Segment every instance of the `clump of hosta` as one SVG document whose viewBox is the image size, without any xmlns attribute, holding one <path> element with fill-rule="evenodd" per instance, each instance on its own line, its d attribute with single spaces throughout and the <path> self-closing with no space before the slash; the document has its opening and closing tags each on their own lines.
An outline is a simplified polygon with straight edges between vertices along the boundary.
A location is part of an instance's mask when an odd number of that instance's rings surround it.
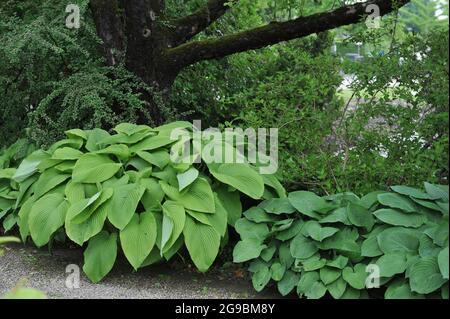
<svg viewBox="0 0 450 319">
<path fill-rule="evenodd" d="M 251 261 L 249 268 L 255 290 L 261 291 L 271 282 L 275 282 L 280 293 L 285 296 L 295 290 L 299 297 L 320 298 L 328 295 L 334 298 L 363 298 L 383 295 L 387 298 L 449 298 L 449 186 L 433 185 L 425 182 L 425 191 L 405 186 L 392 187 L 393 192 L 373 192 L 361 198 L 352 193 L 347 193 L 324 197 L 302 191 L 290 193 L 288 198 L 267 200 L 245 212 L 244 217 L 236 222 L 235 228 L 242 238 L 233 249 L 234 261 L 238 263 Z"/>
<path fill-rule="evenodd" d="M 175 122 L 158 128 L 124 123 L 117 126 L 113 135 L 101 129 L 85 131 L 76 129 L 66 132 L 67 138 L 56 143 L 47 150 L 37 150 L 23 160 L 19 167 L 8 173 L 11 180 L 19 185 L 14 213 L 17 218 L 21 237 L 24 242 L 29 236 L 39 248 L 65 236 L 80 246 L 86 245 L 83 270 L 92 281 L 99 282 L 112 268 L 116 259 L 118 249 L 122 249 L 130 264 L 136 269 L 172 258 L 184 245 L 197 268 L 203 272 L 211 266 L 218 254 L 221 244 L 227 237 L 227 225 L 232 225 L 240 218 L 242 210 L 240 196 L 247 196 L 257 199 L 265 197 L 285 195 L 283 188 L 274 176 L 261 176 L 257 169 L 247 162 L 237 164 L 206 164 L 195 160 L 204 158 L 202 152 L 193 152 L 188 161 L 175 161 L 170 151 L 173 145 L 191 145 L 193 125 L 186 122 Z M 183 129 L 185 134 L 174 140 L 172 132 Z"/>
</svg>

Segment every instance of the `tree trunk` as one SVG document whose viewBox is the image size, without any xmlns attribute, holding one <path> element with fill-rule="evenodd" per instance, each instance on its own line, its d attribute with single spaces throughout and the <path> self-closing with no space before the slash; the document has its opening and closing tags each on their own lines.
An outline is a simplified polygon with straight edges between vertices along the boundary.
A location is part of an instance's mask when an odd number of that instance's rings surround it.
<svg viewBox="0 0 450 319">
<path fill-rule="evenodd" d="M 217 59 L 236 53 L 247 51 L 329 30 L 337 27 L 360 22 L 363 17 L 371 13 L 369 7 L 377 6 L 380 14 L 384 15 L 406 4 L 410 0 L 374 0 L 341 7 L 335 10 L 298 18 L 285 22 L 274 22 L 264 26 L 221 37 L 199 41 L 192 40 L 193 37 L 203 31 L 230 9 L 229 3 L 238 3 L 240 0 L 208 0 L 205 6 L 187 16 L 177 19 L 165 16 L 165 0 L 90 0 L 90 7 L 99 37 L 103 40 L 103 51 L 109 67 L 122 64 L 151 87 L 155 93 L 142 92 L 144 99 L 149 103 L 149 111 L 155 124 L 164 123 L 164 115 L 156 102 L 156 92 L 164 99 L 169 96 L 171 86 L 182 69 L 197 62 L 210 59 Z"/>
</svg>

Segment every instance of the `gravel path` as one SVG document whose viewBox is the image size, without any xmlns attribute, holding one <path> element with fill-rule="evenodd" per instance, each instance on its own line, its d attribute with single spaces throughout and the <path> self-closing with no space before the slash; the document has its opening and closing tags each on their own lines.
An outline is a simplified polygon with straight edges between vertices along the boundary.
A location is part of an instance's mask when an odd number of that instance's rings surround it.
<svg viewBox="0 0 450 319">
<path fill-rule="evenodd" d="M 62 249 L 55 249 L 51 255 L 48 251 L 20 245 L 8 245 L 0 258 L 0 296 L 14 287 L 20 281 L 25 281 L 25 287 L 31 287 L 44 291 L 49 298 L 79 299 L 77 298 L 102 299 L 131 298 L 135 299 L 188 298 L 277 298 L 275 290 L 269 290 L 261 294 L 255 294 L 250 282 L 236 275 L 236 269 L 214 269 L 206 274 L 201 274 L 180 264 L 168 264 L 144 268 L 138 272 L 133 272 L 131 268 L 123 258 L 119 257 L 112 272 L 98 284 L 92 284 L 81 270 L 80 289 L 68 289 L 65 283 L 67 275 L 66 268 L 69 264 L 82 265 L 82 250 Z"/>
</svg>

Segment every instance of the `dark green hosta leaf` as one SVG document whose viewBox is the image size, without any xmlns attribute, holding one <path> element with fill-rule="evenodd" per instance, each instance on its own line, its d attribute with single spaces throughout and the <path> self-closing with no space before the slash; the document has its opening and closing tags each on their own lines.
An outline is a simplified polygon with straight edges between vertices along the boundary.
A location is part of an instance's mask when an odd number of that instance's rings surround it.
<svg viewBox="0 0 450 319">
<path fill-rule="evenodd" d="M 360 255 L 361 251 L 360 245 L 356 242 L 359 236 L 357 232 L 353 230 L 347 229 L 343 229 L 331 237 L 324 240 L 323 242 L 319 243 L 319 248 L 322 250 L 329 250 L 334 249 L 342 252 Z"/>
<path fill-rule="evenodd" d="M 152 212 L 146 212 L 141 214 L 134 214 L 130 222 L 120 233 L 120 240 L 123 251 L 128 260 L 135 270 L 137 270 L 148 256 L 156 243 L 157 229 L 156 221 Z"/>
<path fill-rule="evenodd" d="M 429 294 L 437 290 L 443 286 L 448 280 L 443 278 L 439 268 L 438 261 L 436 257 L 425 257 L 427 258 L 422 258 L 412 265 L 410 271 L 410 284 L 412 291 L 421 294 Z"/>
<path fill-rule="evenodd" d="M 292 256 L 290 251 L 290 247 L 288 243 L 282 243 L 279 248 L 279 257 L 281 262 L 285 265 L 287 269 L 291 267 L 294 262 L 294 258 Z"/>
<path fill-rule="evenodd" d="M 275 198 L 273 199 L 266 200 L 266 201 L 259 205 L 259 207 L 263 208 L 267 213 L 278 215 L 283 214 L 291 214 L 295 212 L 296 212 L 296 210 L 291 204 L 287 198 Z"/>
<path fill-rule="evenodd" d="M 29 228 L 31 236 L 36 246 L 41 247 L 45 245 L 49 242 L 51 235 L 64 225 L 65 216 L 68 208 L 68 204 L 63 195 L 58 193 L 54 194 L 49 194 L 44 196 L 34 203 L 29 214 L 28 219 Z"/>
<path fill-rule="evenodd" d="M 269 230 L 267 225 L 265 224 L 260 224 L 254 223 L 246 219 L 242 218 L 237 221 L 235 225 L 235 229 L 237 233 L 241 236 L 241 239 L 256 239 L 261 241 L 262 242 L 269 234 Z"/>
<path fill-rule="evenodd" d="M 385 254 L 398 252 L 415 253 L 418 251 L 419 245 L 418 232 L 415 230 L 399 227 L 393 227 L 385 230 L 380 233 L 377 237 L 378 244 L 380 248 Z"/>
<path fill-rule="evenodd" d="M 371 212 L 364 207 L 353 203 L 349 203 L 347 206 L 347 215 L 349 220 L 353 225 L 366 228 L 367 231 L 370 231 L 373 227 L 375 223 L 375 220 Z"/>
<path fill-rule="evenodd" d="M 385 293 L 385 299 L 420 299 L 425 297 L 416 294 L 412 292 L 410 286 L 406 280 L 402 279 L 398 279 L 392 283 L 390 283 Z"/>
<path fill-rule="evenodd" d="M 87 248 L 84 253 L 84 263 L 83 270 L 91 281 L 95 283 L 99 282 L 103 278 L 111 271 L 115 262 L 117 254 L 117 234 L 115 233 L 110 234 L 105 231 L 103 231 L 90 240 Z"/>
<path fill-rule="evenodd" d="M 324 199 L 311 192 L 300 191 L 296 192 L 290 193 L 288 197 L 291 204 L 294 207 L 301 213 L 305 215 L 316 219 L 320 219 L 318 212 L 330 207 L 331 205 Z"/>
<path fill-rule="evenodd" d="M 291 254 L 294 258 L 305 259 L 310 257 L 314 255 L 319 249 L 316 243 L 310 239 L 307 238 L 300 234 L 299 233 L 292 241 L 290 245 L 290 248 Z"/>
<path fill-rule="evenodd" d="M 392 186 L 391 188 L 394 192 L 399 193 L 399 194 L 409 196 L 418 199 L 432 199 L 429 195 L 421 190 L 412 187 L 404 186 Z"/>
<path fill-rule="evenodd" d="M 276 239 L 283 241 L 286 241 L 293 238 L 294 237 L 298 234 L 299 234 L 304 224 L 305 223 L 301 220 L 295 220 L 288 229 L 281 231 L 276 235 Z"/>
<path fill-rule="evenodd" d="M 105 181 L 109 179 L 116 174 L 123 164 L 114 163 L 109 157 L 105 155 L 91 154 L 85 154 L 78 160 L 74 167 L 72 175 L 72 181 L 82 183 L 97 183 Z"/>
<path fill-rule="evenodd" d="M 326 264 L 329 267 L 331 267 L 343 270 L 347 265 L 349 260 L 347 257 L 343 256 L 338 256 L 336 259 L 328 261 Z"/>
<path fill-rule="evenodd" d="M 336 209 L 332 212 L 320 220 L 319 219 L 319 223 L 341 223 L 345 225 L 351 225 L 347 215 L 347 207 L 341 207 Z"/>
<path fill-rule="evenodd" d="M 272 241 L 267 248 L 263 249 L 260 256 L 261 258 L 262 259 L 267 262 L 271 261 L 274 256 L 274 255 L 277 250 L 276 242 Z"/>
<path fill-rule="evenodd" d="M 297 292 L 300 297 L 305 296 L 310 299 L 318 299 L 322 298 L 325 294 L 327 290 L 323 283 L 320 280 L 319 274 L 316 272 L 307 272 L 302 275 L 297 287 Z"/>
<path fill-rule="evenodd" d="M 417 210 L 417 208 L 413 201 L 409 198 L 405 196 L 399 194 L 393 193 L 386 193 L 378 195 L 378 201 L 382 204 L 389 207 L 394 208 L 400 209 L 404 211 L 409 213 L 418 211 Z"/>
<path fill-rule="evenodd" d="M 300 278 L 299 274 L 289 270 L 287 270 L 284 275 L 282 279 L 278 282 L 277 286 L 278 290 L 282 296 L 285 296 L 292 292 L 292 290 L 296 287 L 298 283 Z"/>
<path fill-rule="evenodd" d="M 213 227 L 199 223 L 194 220 L 189 216 L 186 216 L 185 226 L 183 232 L 185 243 L 192 260 L 199 271 L 206 272 L 213 263 L 218 254 L 220 245 L 220 235 Z"/>
<path fill-rule="evenodd" d="M 380 209 L 373 213 L 379 220 L 387 224 L 398 226 L 417 228 L 421 226 L 427 222 L 427 218 L 421 214 L 413 213 L 404 213 L 398 210 L 392 209 Z"/>
<path fill-rule="evenodd" d="M 439 246 L 444 247 L 448 245 L 449 235 L 449 225 L 448 220 L 442 220 L 439 224 L 429 228 L 425 229 L 424 232 L 426 234 L 433 240 L 434 244 L 438 245 Z"/>
<path fill-rule="evenodd" d="M 369 209 L 376 204 L 378 204 L 378 195 L 386 193 L 382 191 L 374 191 L 362 197 L 360 201 L 360 204 L 368 209 Z"/>
<path fill-rule="evenodd" d="M 341 277 L 335 281 L 331 283 L 331 284 L 327 286 L 327 289 L 331 295 L 334 299 L 340 299 L 344 294 L 346 290 L 347 286 L 347 284 L 345 280 Z"/>
<path fill-rule="evenodd" d="M 433 201 L 425 200 L 423 200 L 412 198 L 415 203 L 419 204 L 419 205 L 432 210 L 441 212 L 442 210 L 441 206 L 440 206 Z"/>
<path fill-rule="evenodd" d="M 252 279 L 253 286 L 254 288 L 257 292 L 261 292 L 269 282 L 271 278 L 271 272 L 269 268 L 267 267 L 263 267 L 253 274 Z"/>
<path fill-rule="evenodd" d="M 367 276 L 368 278 L 368 274 L 366 271 L 366 265 L 362 264 L 358 264 L 353 267 L 354 268 L 348 267 L 344 268 L 343 273 L 342 271 L 343 278 L 349 285 L 355 289 L 356 289 L 360 290 L 365 288 L 366 282 Z"/>
<path fill-rule="evenodd" d="M 109 202 L 108 219 L 114 226 L 120 230 L 123 230 L 130 221 L 135 212 L 139 202 L 145 190 L 143 186 L 136 184 L 128 184 L 114 188 L 114 194 Z"/>
<path fill-rule="evenodd" d="M 278 262 L 274 262 L 276 263 L 273 263 L 270 269 L 271 271 L 272 278 L 273 280 L 278 282 L 279 281 L 283 278 L 284 275 L 286 270 L 286 266 Z"/>
<path fill-rule="evenodd" d="M 364 257 L 374 257 L 381 256 L 383 253 L 379 247 L 377 237 L 375 236 L 370 236 L 370 237 L 363 241 L 362 245 L 361 246 L 361 255 Z"/>
<path fill-rule="evenodd" d="M 438 262 L 440 271 L 444 279 L 449 279 L 449 247 L 446 247 L 439 253 L 438 258 Z"/>
<path fill-rule="evenodd" d="M 441 187 L 437 185 L 435 185 L 428 183 L 423 184 L 425 185 L 426 192 L 429 194 L 432 199 L 439 199 L 443 201 L 448 203 L 449 201 L 449 193 L 448 188 L 445 190 Z"/>
<path fill-rule="evenodd" d="M 329 267 L 324 267 L 320 269 L 320 278 L 322 282 L 326 285 L 328 285 L 332 283 L 341 277 L 341 273 L 342 273 L 340 269 L 333 268 Z"/>
<path fill-rule="evenodd" d="M 419 253 L 420 257 L 433 257 L 438 256 L 438 255 L 441 251 L 441 247 L 437 246 L 434 244 L 432 239 L 425 234 L 422 234 L 419 238 Z"/>
<path fill-rule="evenodd" d="M 407 262 L 406 253 L 397 252 L 396 253 L 392 253 L 384 255 L 379 258 L 376 263 L 380 270 L 380 276 L 388 278 L 392 277 L 397 274 L 401 274 L 404 273 L 407 267 Z"/>
<path fill-rule="evenodd" d="M 259 240 L 255 239 L 245 239 L 238 242 L 234 248 L 233 253 L 233 262 L 240 263 L 248 261 L 259 257 L 263 249 L 265 249 L 267 246 L 263 244 Z"/>
<path fill-rule="evenodd" d="M 322 227 L 318 222 L 314 221 L 309 221 L 304 224 L 304 225 L 302 229 L 302 233 L 306 236 L 310 237 L 316 241 L 322 242 L 323 240 L 332 236 L 337 233 L 339 229 L 331 227 Z"/>
<path fill-rule="evenodd" d="M 299 261 L 301 262 L 301 267 L 302 267 L 304 271 L 313 271 L 318 270 L 325 266 L 327 264 L 327 260 L 325 258 L 321 258 L 319 253 L 305 260 L 297 260 L 296 263 Z"/>
<path fill-rule="evenodd" d="M 272 222 L 276 221 L 276 217 L 265 212 L 262 208 L 258 207 L 253 207 L 245 212 L 244 211 L 244 216 L 249 220 L 256 223 L 261 223 Z"/>
</svg>

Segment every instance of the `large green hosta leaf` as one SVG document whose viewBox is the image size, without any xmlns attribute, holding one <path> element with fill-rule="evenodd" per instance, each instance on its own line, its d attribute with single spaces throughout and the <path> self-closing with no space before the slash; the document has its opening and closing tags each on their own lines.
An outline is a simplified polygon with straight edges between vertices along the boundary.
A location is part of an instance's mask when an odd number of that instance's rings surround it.
<svg viewBox="0 0 450 319">
<path fill-rule="evenodd" d="M 199 178 L 187 188 L 180 193 L 177 189 L 164 182 L 159 182 L 165 194 L 171 199 L 181 204 L 187 209 L 205 213 L 214 213 L 215 209 L 214 196 L 211 188 L 208 182 L 203 178 Z"/>
<path fill-rule="evenodd" d="M 417 231 L 410 229 L 399 227 L 393 227 L 385 230 L 380 233 L 377 237 L 378 244 L 380 248 L 385 254 L 398 252 L 415 253 L 418 251 L 419 245 L 419 241 Z"/>
<path fill-rule="evenodd" d="M 264 191 L 264 181 L 262 177 L 249 166 L 246 164 L 209 164 L 208 167 L 210 172 L 216 179 L 225 184 L 229 185 L 233 187 L 252 198 L 256 199 L 260 199 L 263 195 Z"/>
<path fill-rule="evenodd" d="M 141 198 L 146 189 L 142 186 L 137 184 L 126 184 L 114 188 L 114 194 L 109 202 L 108 219 L 114 226 L 120 230 L 123 230 L 130 221 L 135 212 Z"/>
<path fill-rule="evenodd" d="M 37 150 L 31 154 L 21 162 L 14 175 L 13 178 L 16 182 L 22 182 L 32 175 L 38 171 L 38 167 L 42 160 L 46 159 L 50 156 L 45 151 L 41 150 Z"/>
<path fill-rule="evenodd" d="M 163 225 L 165 222 L 173 226 L 169 228 L 163 226 L 162 241 L 161 248 L 162 253 L 167 252 L 175 243 L 179 237 L 182 233 L 185 225 L 186 215 L 185 210 L 183 206 L 176 202 L 171 201 L 167 201 L 162 205 L 163 213 Z M 167 218 L 170 221 L 166 221 Z"/>
<path fill-rule="evenodd" d="M 188 216 L 186 216 L 185 226 L 183 230 L 183 234 L 185 239 L 185 243 L 192 260 L 199 271 L 206 272 L 213 263 L 218 254 L 220 245 L 220 234 L 211 226 L 200 223 Z"/>
<path fill-rule="evenodd" d="M 410 271 L 410 284 L 412 291 L 422 294 L 428 294 L 433 292 L 442 287 L 447 280 L 443 278 L 439 268 L 438 262 L 436 257 L 425 257 L 427 258 L 422 258 L 412 265 Z"/>
<path fill-rule="evenodd" d="M 65 216 L 68 208 L 68 204 L 63 195 L 58 193 L 45 195 L 35 203 L 33 205 L 29 214 L 28 219 L 29 228 L 31 236 L 36 246 L 40 247 L 46 245 L 49 241 L 52 234 L 64 225 Z"/>
<path fill-rule="evenodd" d="M 420 214 L 412 213 L 404 213 L 398 210 L 392 209 L 380 209 L 373 213 L 379 220 L 387 224 L 398 226 L 417 228 L 423 225 L 427 220 L 425 216 Z"/>
<path fill-rule="evenodd" d="M 448 280 L 449 278 L 449 247 L 446 247 L 440 252 L 438 256 L 438 260 L 439 268 L 443 277 L 444 278 Z"/>
<path fill-rule="evenodd" d="M 105 181 L 109 179 L 116 174 L 123 164 L 114 163 L 109 157 L 105 155 L 93 154 L 85 154 L 77 161 L 73 170 L 72 177 L 72 182 L 87 183 L 97 183 Z"/>
<path fill-rule="evenodd" d="M 110 234 L 105 231 L 103 231 L 90 240 L 87 248 L 84 253 L 84 263 L 83 270 L 91 281 L 95 283 L 99 282 L 99 281 L 111 271 L 115 262 L 117 254 L 117 234 L 115 233 Z"/>
<path fill-rule="evenodd" d="M 157 229 L 156 221 L 152 212 L 146 212 L 141 214 L 134 214 L 130 222 L 120 233 L 120 240 L 122 248 L 126 257 L 135 270 L 137 270 L 148 256 L 156 243 Z"/>
</svg>

